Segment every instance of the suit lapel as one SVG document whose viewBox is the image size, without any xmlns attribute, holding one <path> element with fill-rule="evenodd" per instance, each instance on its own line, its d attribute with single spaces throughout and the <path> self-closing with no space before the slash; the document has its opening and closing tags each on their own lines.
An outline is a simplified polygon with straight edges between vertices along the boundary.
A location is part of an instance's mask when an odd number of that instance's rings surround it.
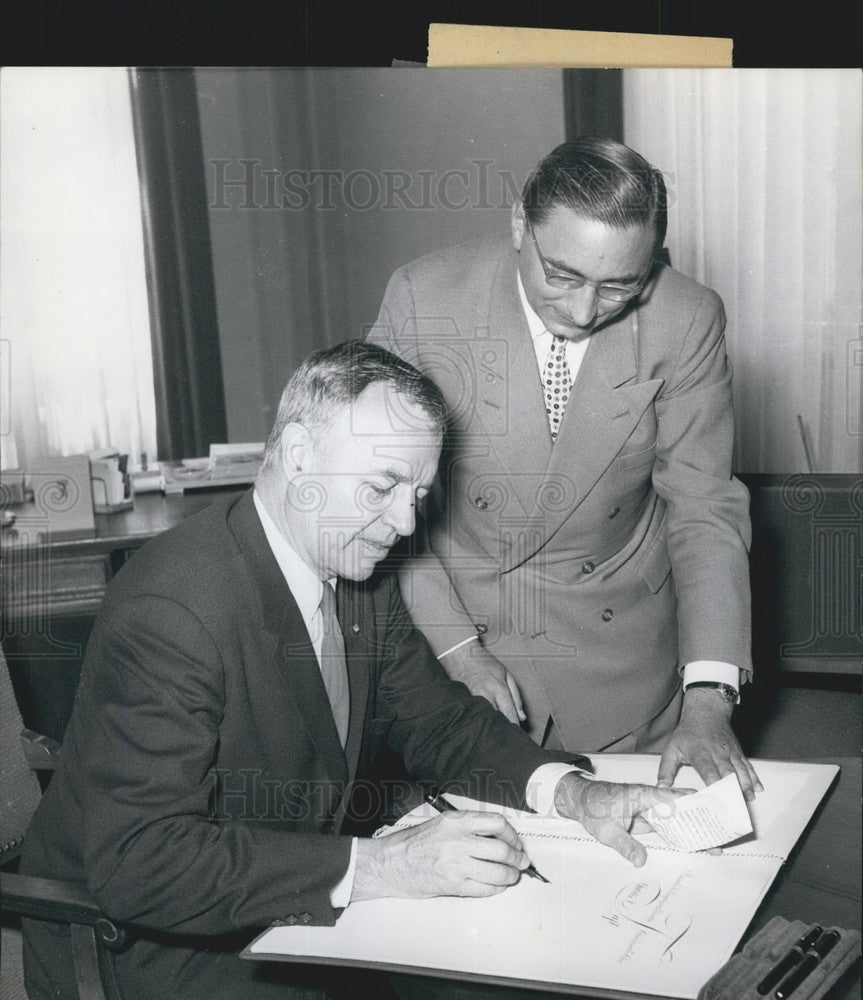
<svg viewBox="0 0 863 1000">
<path fill-rule="evenodd" d="M 291 606 L 286 605 L 279 633 L 274 664 L 289 698 L 304 721 L 311 741 L 322 760 L 329 777 L 343 788 L 347 778 L 347 766 L 318 662 L 298 609 L 289 590 L 284 587 Z"/>
<path fill-rule="evenodd" d="M 559 434 L 550 454 L 541 486 L 536 491 L 530 517 L 521 536 L 521 544 L 513 547 L 504 569 L 511 569 L 528 558 L 552 536 L 585 498 L 610 465 L 663 384 L 658 378 L 637 383 L 635 310 L 628 310 L 612 324 L 593 335 L 573 386 Z"/>
<path fill-rule="evenodd" d="M 471 341 L 474 367 L 477 378 L 477 401 L 475 420 L 495 458 L 506 497 L 515 498 L 520 509 L 507 511 L 508 515 L 525 517 L 534 507 L 552 449 L 543 396 L 533 345 L 518 293 L 517 280 L 517 254 L 510 248 L 501 259 L 492 286 L 488 312 L 490 336 L 488 340 Z M 485 358 L 490 352 L 499 359 L 493 372 Z"/>
<path fill-rule="evenodd" d="M 288 717 L 300 718 L 334 788 L 345 789 L 347 777 L 347 767 L 315 653 L 301 614 L 267 541 L 249 491 L 235 506 L 229 521 L 241 553 L 235 557 L 259 595 L 262 627 L 268 639 L 266 646 L 272 652 L 261 665 L 261 679 L 266 695 L 261 700 L 267 718 L 262 722 L 276 758 L 282 756 L 278 750 L 283 744 L 278 735 L 283 730 Z M 281 762 L 285 774 L 293 774 L 296 763 L 286 756 Z M 287 705 L 293 707 L 293 712 L 286 711 Z"/>
</svg>

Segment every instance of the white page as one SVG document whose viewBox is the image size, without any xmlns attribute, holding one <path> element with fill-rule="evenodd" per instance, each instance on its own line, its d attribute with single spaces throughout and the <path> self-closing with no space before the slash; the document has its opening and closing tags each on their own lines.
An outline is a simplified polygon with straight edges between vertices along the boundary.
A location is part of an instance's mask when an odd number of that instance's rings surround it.
<svg viewBox="0 0 863 1000">
<path fill-rule="evenodd" d="M 771 858 L 726 858 L 651 849 L 647 864 L 638 870 L 600 845 L 520 828 L 524 845 L 537 868 L 551 881 L 547 884 L 526 877 L 503 894 L 487 899 L 379 900 L 350 904 L 334 927 L 275 927 L 252 945 L 251 954 L 288 953 L 306 957 L 337 957 L 358 962 L 371 961 L 395 968 L 402 966 L 478 974 L 690 998 L 729 956 L 781 863 Z M 722 889 L 711 893 L 710 906 L 704 906 L 704 887 L 720 882 Z"/>
</svg>

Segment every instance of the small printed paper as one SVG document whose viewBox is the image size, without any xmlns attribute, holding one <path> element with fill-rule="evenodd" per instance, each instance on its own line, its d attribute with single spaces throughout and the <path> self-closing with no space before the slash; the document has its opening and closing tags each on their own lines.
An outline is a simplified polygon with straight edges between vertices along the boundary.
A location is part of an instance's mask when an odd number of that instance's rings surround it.
<svg viewBox="0 0 863 1000">
<path fill-rule="evenodd" d="M 689 796 L 673 799 L 674 810 L 668 815 L 668 804 L 655 807 L 644 813 L 644 817 L 656 832 L 674 847 L 687 852 L 706 850 L 726 844 L 752 832 L 753 828 L 748 809 L 736 776 L 732 774 Z"/>
</svg>

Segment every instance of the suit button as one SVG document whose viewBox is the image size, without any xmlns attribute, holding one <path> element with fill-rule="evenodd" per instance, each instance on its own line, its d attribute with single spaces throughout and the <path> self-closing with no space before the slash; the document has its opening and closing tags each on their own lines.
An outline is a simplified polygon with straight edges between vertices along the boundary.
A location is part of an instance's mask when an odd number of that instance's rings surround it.
<svg viewBox="0 0 863 1000">
<path fill-rule="evenodd" d="M 613 619 L 613 610 L 608 608 L 602 611 L 601 616 L 603 621 L 608 622 Z"/>
<path fill-rule="evenodd" d="M 479 635 L 485 635 L 488 631 L 488 624 L 480 623 L 475 625 L 476 630 Z"/>
<path fill-rule="evenodd" d="M 285 919 L 284 924 L 288 926 L 295 926 L 298 922 L 298 917 L 294 914 L 289 914 L 287 918 Z"/>
<path fill-rule="evenodd" d="M 621 508 L 616 505 L 611 511 L 609 515 L 609 519 L 612 519 L 617 516 L 620 512 Z"/>
<path fill-rule="evenodd" d="M 305 911 L 300 914 L 300 918 L 301 923 L 305 924 L 309 924 L 312 920 L 312 916 L 309 912 Z"/>
<path fill-rule="evenodd" d="M 480 496 L 475 498 L 474 503 L 476 507 L 480 510 L 486 510 L 488 507 L 488 501 L 484 497 Z"/>
<path fill-rule="evenodd" d="M 586 561 L 581 568 L 583 573 L 588 574 L 592 573 L 595 568 L 595 564 L 591 561 Z"/>
</svg>

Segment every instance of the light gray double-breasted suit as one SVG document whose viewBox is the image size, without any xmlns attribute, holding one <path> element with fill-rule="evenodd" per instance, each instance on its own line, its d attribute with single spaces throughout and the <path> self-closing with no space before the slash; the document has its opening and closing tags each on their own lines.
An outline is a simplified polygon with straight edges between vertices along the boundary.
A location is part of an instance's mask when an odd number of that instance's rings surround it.
<svg viewBox="0 0 863 1000">
<path fill-rule="evenodd" d="M 453 412 L 453 435 L 442 460 L 440 484 L 427 510 L 429 549 L 409 560 L 402 574 L 402 590 L 414 619 L 439 654 L 479 628 L 485 645 L 515 676 L 526 700 L 531 734 L 540 740 L 551 716 L 561 741 L 570 748 L 643 747 L 638 734 L 663 735 L 676 721 L 681 666 L 696 660 L 721 660 L 751 671 L 748 563 L 748 493 L 731 475 L 733 428 L 730 368 L 725 355 L 723 305 L 715 293 L 660 263 L 639 299 L 592 335 L 556 441 L 552 445 L 536 358 L 517 286 L 517 252 L 503 240 L 464 245 L 430 255 L 400 268 L 392 277 L 370 338 L 406 358 L 440 385 Z"/>
</svg>

